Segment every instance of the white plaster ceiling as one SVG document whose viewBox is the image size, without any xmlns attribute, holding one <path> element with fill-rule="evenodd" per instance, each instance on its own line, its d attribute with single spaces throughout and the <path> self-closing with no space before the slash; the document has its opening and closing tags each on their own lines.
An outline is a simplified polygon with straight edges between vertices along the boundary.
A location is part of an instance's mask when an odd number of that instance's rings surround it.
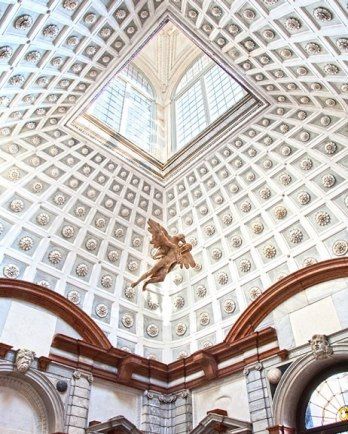
<svg viewBox="0 0 348 434">
<path fill-rule="evenodd" d="M 146 356 L 169 361 L 222 340 L 226 332 L 252 299 L 278 279 L 312 262 L 347 254 L 347 165 L 347 106 L 348 92 L 347 69 L 347 14 L 345 1 L 275 0 L 225 1 L 121 1 L 38 0 L 24 2 L 0 1 L 0 123 L 0 205 L 2 274 L 40 283 L 68 296 L 95 319 L 115 345 Z M 234 133 L 193 168 L 162 186 L 144 171 L 92 141 L 82 138 L 65 125 L 72 115 L 96 91 L 118 64 L 132 54 L 132 50 L 160 21 L 166 10 L 207 44 L 211 52 L 231 66 L 251 88 L 267 99 L 270 105 L 253 123 Z M 174 272 L 163 285 L 145 294 L 131 294 L 126 285 L 151 263 L 149 241 L 145 224 L 150 215 L 174 231 L 183 231 L 195 245 L 194 254 L 201 266 L 194 271 Z"/>
</svg>

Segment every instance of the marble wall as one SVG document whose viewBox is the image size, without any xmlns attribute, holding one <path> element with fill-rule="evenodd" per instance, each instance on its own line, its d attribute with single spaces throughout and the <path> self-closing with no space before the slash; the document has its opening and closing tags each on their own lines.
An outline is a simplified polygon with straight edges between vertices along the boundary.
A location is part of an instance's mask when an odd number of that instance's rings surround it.
<svg viewBox="0 0 348 434">
<path fill-rule="evenodd" d="M 0 342 L 13 346 L 15 348 L 27 348 L 35 351 L 37 357 L 44 356 L 48 356 L 50 349 L 52 340 L 55 334 L 61 333 L 74 338 L 82 338 L 79 334 L 66 323 L 49 311 L 28 302 L 0 298 Z"/>
<path fill-rule="evenodd" d="M 248 404 L 247 388 L 246 381 L 243 374 L 240 374 L 217 382 L 213 382 L 209 385 L 193 391 L 193 426 L 195 427 L 206 415 L 208 410 L 219 409 L 226 410 L 229 416 L 238 419 L 246 421 L 250 421 L 250 414 Z"/>
<path fill-rule="evenodd" d="M 289 299 L 277 307 L 273 312 L 271 318 L 268 318 L 268 324 L 274 326 L 276 329 L 280 348 L 290 349 L 307 343 L 310 338 L 315 334 L 324 334 L 329 335 L 347 327 L 348 327 L 348 280 L 344 278 L 340 278 L 319 284 L 313 286 Z"/>
<path fill-rule="evenodd" d="M 89 413 L 89 421 L 105 421 L 117 415 L 122 415 L 126 416 L 128 420 L 137 426 L 140 426 L 141 402 L 142 392 L 111 383 L 95 380 L 93 383 L 91 390 Z"/>
</svg>

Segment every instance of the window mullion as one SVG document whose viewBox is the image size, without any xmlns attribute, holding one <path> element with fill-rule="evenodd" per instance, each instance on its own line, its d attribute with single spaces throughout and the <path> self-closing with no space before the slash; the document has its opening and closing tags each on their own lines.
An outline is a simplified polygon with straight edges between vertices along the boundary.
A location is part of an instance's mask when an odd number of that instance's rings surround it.
<svg viewBox="0 0 348 434">
<path fill-rule="evenodd" d="M 204 107 L 205 111 L 206 125 L 207 127 L 210 123 L 210 119 L 209 104 L 207 93 L 207 90 L 205 84 L 204 77 L 203 75 L 200 79 L 200 82 L 203 99 Z"/>
<path fill-rule="evenodd" d="M 120 134 L 125 135 L 126 133 L 127 120 L 128 120 L 129 105 L 130 105 L 128 97 L 131 91 L 131 85 L 127 82 L 126 84 L 124 97 L 122 109 L 121 113 L 120 128 L 119 130 Z"/>
</svg>

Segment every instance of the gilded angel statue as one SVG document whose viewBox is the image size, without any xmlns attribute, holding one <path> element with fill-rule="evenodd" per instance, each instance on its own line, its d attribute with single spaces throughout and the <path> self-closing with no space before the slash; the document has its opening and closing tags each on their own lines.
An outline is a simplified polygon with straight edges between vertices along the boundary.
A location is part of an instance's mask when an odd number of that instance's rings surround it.
<svg viewBox="0 0 348 434">
<path fill-rule="evenodd" d="M 158 261 L 150 270 L 145 273 L 136 281 L 131 284 L 131 288 L 137 286 L 140 282 L 145 281 L 142 290 L 146 290 L 147 285 L 151 283 L 156 283 L 163 282 L 166 276 L 176 265 L 180 265 L 181 268 L 185 267 L 187 269 L 190 267 L 194 268 L 196 264 L 190 252 L 192 249 L 192 245 L 186 242 L 184 234 L 179 234 L 171 237 L 166 230 L 162 226 L 151 219 L 148 220 L 148 229 L 152 236 L 151 243 L 157 250 L 153 257 L 154 259 Z"/>
</svg>

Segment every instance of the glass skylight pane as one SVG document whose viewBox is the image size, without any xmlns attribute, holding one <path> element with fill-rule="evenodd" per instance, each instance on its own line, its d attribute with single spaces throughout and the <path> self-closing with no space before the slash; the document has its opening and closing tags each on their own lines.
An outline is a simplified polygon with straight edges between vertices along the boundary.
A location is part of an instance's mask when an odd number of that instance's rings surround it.
<svg viewBox="0 0 348 434">
<path fill-rule="evenodd" d="M 215 66 L 210 69 L 204 77 L 207 91 L 208 104 L 211 122 L 215 120 L 225 112 L 227 111 L 241 99 L 242 99 L 245 93 L 244 89 L 223 70 L 219 66 Z"/>
<path fill-rule="evenodd" d="M 115 80 L 106 87 L 96 100 L 92 110 L 92 113 L 98 118 L 114 129 L 115 131 L 119 132 L 126 87 L 125 83 L 120 80 Z"/>
<path fill-rule="evenodd" d="M 178 150 L 189 144 L 191 140 L 200 136 L 209 125 L 227 111 L 246 94 L 243 88 L 224 71 L 173 23 L 168 22 L 154 35 L 129 63 L 118 72 L 97 97 L 87 113 L 92 114 L 101 122 L 105 124 L 118 135 L 118 142 L 123 146 L 130 148 L 131 152 L 139 152 L 138 147 L 165 164 Z M 217 130 L 221 125 L 214 124 L 213 128 Z M 231 122 L 235 121 L 233 116 Z"/>
<path fill-rule="evenodd" d="M 153 92 L 151 86 L 144 76 L 135 68 L 130 64 L 129 64 L 121 71 L 120 76 L 124 76 L 134 83 L 136 87 L 137 87 L 143 90 L 148 94 L 153 97 Z"/>
<path fill-rule="evenodd" d="M 139 92 L 132 88 L 127 94 L 125 104 L 127 107 L 127 117 L 125 121 L 124 136 L 137 143 L 149 151 L 151 146 L 152 133 L 153 121 L 152 123 L 153 106 L 152 101 L 149 100 Z"/>
<path fill-rule="evenodd" d="M 183 76 L 177 88 L 177 93 L 185 87 L 189 82 L 194 81 L 195 78 L 200 75 L 201 72 L 210 64 L 212 64 L 212 60 L 209 57 L 205 56 L 201 56 L 187 71 Z"/>
<path fill-rule="evenodd" d="M 177 147 L 180 148 L 186 144 L 207 126 L 202 90 L 199 82 L 198 82 L 186 92 L 177 100 L 175 105 L 176 113 L 176 121 Z"/>
</svg>

